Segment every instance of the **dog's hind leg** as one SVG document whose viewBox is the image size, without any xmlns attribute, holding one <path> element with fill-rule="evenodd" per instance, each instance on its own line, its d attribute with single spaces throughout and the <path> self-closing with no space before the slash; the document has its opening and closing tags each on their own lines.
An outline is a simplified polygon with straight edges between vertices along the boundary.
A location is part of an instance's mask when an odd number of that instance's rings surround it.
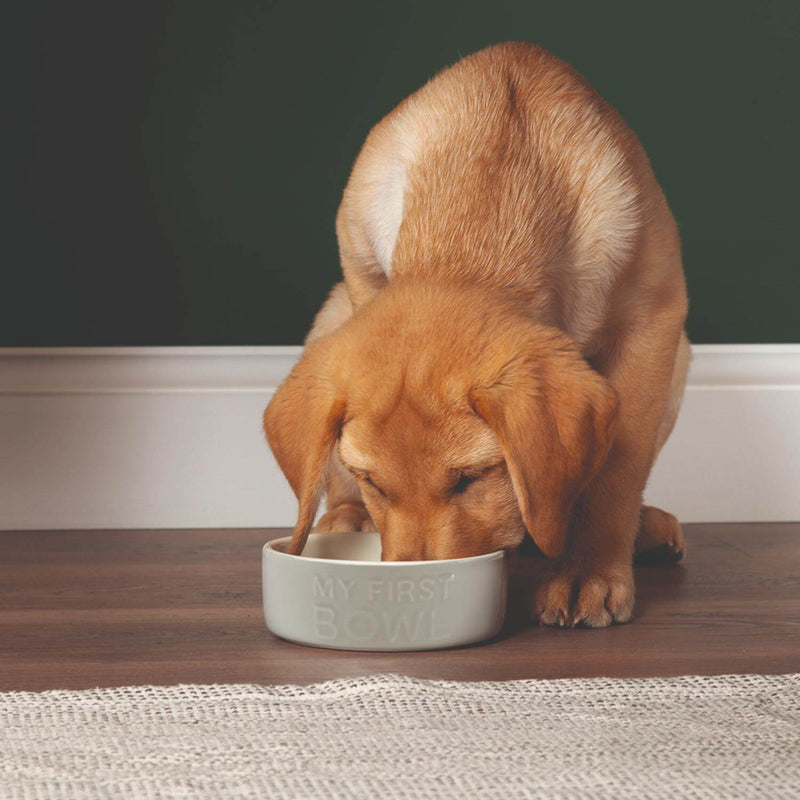
<svg viewBox="0 0 800 800">
<path fill-rule="evenodd" d="M 656 445 L 656 455 L 660 452 L 664 444 L 670 435 L 674 427 L 682 404 L 691 358 L 691 347 L 687 336 L 684 330 L 681 337 L 670 386 L 669 400 L 659 430 Z"/>
<path fill-rule="evenodd" d="M 636 563 L 674 563 L 679 561 L 683 558 L 686 548 L 679 521 L 675 516 L 658 508 L 646 505 L 641 508 L 634 554 Z"/>
<path fill-rule="evenodd" d="M 334 285 L 325 301 L 316 315 L 305 341 L 306 345 L 331 333 L 337 329 L 345 322 L 353 316 L 354 310 L 350 300 L 347 288 L 343 281 Z"/>
<path fill-rule="evenodd" d="M 639 524 L 635 546 L 635 560 L 639 563 L 675 563 L 683 558 L 686 548 L 679 521 L 675 516 L 656 507 L 643 505 L 640 512 Z M 673 429 L 682 403 L 691 356 L 690 344 L 684 331 L 680 343 L 670 389 L 670 398 L 659 431 L 656 452 L 660 451 Z"/>
</svg>

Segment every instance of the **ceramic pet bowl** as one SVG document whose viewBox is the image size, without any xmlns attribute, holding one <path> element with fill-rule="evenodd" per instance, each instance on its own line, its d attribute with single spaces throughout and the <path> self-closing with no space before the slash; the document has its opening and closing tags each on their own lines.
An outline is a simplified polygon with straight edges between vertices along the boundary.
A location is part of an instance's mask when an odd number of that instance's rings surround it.
<svg viewBox="0 0 800 800">
<path fill-rule="evenodd" d="M 298 643 L 328 648 L 377 651 L 426 650 L 469 644 L 487 639 L 498 633 L 504 622 L 506 603 L 506 568 L 504 551 L 466 558 L 431 561 L 381 562 L 381 543 L 379 533 L 311 533 L 301 556 L 288 555 L 289 537 L 270 541 L 263 547 L 262 572 L 264 617 L 267 627 L 277 636 Z"/>
</svg>

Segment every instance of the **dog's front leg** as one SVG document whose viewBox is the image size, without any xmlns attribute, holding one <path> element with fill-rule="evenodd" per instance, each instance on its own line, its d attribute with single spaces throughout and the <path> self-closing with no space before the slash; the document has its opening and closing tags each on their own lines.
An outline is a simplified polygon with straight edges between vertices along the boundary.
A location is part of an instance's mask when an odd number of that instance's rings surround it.
<svg viewBox="0 0 800 800">
<path fill-rule="evenodd" d="M 334 448 L 328 467 L 326 487 L 326 512 L 319 520 L 314 528 L 314 532 L 344 532 L 375 531 L 376 528 L 363 502 L 359 488 L 354 477 L 344 468 Z"/>
<path fill-rule="evenodd" d="M 632 332 L 610 352 L 603 363 L 597 365 L 619 394 L 619 414 L 615 439 L 607 461 L 576 503 L 571 520 L 566 554 L 544 578 L 534 596 L 533 615 L 546 625 L 603 627 L 615 622 L 627 622 L 633 614 L 634 590 L 632 559 L 644 488 L 655 458 L 658 434 L 666 406 L 685 314 L 682 303 L 678 302 L 664 310 L 646 317 L 646 326 Z"/>
</svg>

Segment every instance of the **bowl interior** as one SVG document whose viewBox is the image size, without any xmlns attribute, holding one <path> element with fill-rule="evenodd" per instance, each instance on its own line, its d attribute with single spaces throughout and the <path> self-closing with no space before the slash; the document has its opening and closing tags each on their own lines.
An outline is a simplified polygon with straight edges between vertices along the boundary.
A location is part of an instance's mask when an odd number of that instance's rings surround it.
<svg viewBox="0 0 800 800">
<path fill-rule="evenodd" d="M 434 561 L 419 560 L 415 561 L 399 561 L 385 562 L 381 561 L 382 549 L 380 534 L 376 532 L 348 532 L 346 533 L 322 533 L 309 535 L 301 556 L 288 556 L 292 558 L 329 560 L 333 561 L 380 564 L 382 568 L 396 568 L 405 564 L 439 564 L 446 563 L 452 567 L 459 563 L 483 561 L 493 561 L 504 556 L 504 551 L 500 550 L 480 555 Z M 270 549 L 288 555 L 291 536 L 269 541 L 266 546 Z"/>
<path fill-rule="evenodd" d="M 321 559 L 367 562 L 381 562 L 382 548 L 380 534 L 376 532 L 365 532 L 363 533 L 337 533 L 313 534 L 309 536 L 302 553 L 302 557 Z M 287 553 L 290 541 L 289 537 L 271 541 L 268 546 L 279 552 Z"/>
</svg>

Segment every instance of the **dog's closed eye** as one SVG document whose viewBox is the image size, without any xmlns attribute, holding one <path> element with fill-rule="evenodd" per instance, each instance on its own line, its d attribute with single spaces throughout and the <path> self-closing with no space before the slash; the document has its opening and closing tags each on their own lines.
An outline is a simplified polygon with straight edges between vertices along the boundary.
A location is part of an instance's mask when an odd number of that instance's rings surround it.
<svg viewBox="0 0 800 800">
<path fill-rule="evenodd" d="M 363 476 L 366 483 L 367 483 L 380 494 L 385 497 L 387 493 L 377 485 L 369 475 Z"/>
<path fill-rule="evenodd" d="M 474 483 L 481 478 L 483 473 L 473 474 L 461 473 L 454 485 L 451 488 L 451 494 L 462 494 Z"/>
<path fill-rule="evenodd" d="M 468 466 L 452 468 L 449 471 L 452 477 L 452 481 L 446 493 L 451 497 L 465 494 L 471 486 L 497 469 L 503 462 L 497 462 L 493 461 L 488 463 L 485 462 Z"/>
<path fill-rule="evenodd" d="M 351 470 L 351 473 L 358 479 L 362 481 L 381 495 L 386 498 L 387 494 L 381 487 L 376 484 L 369 473 L 361 471 Z"/>
</svg>

